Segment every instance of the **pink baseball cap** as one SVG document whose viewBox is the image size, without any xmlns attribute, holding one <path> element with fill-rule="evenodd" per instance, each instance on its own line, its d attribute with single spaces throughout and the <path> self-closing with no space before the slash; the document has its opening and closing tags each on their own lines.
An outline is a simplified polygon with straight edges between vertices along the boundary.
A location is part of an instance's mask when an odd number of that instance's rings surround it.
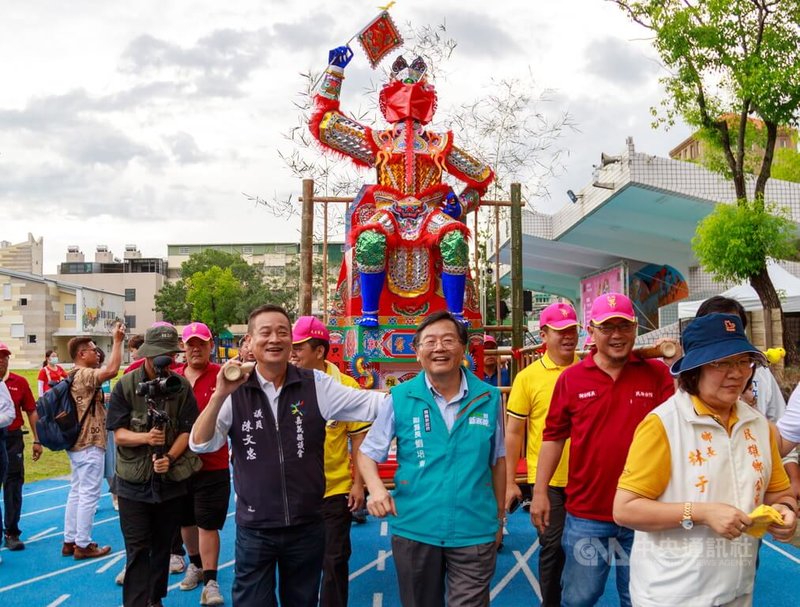
<svg viewBox="0 0 800 607">
<path fill-rule="evenodd" d="M 330 336 L 327 327 L 317 318 L 313 316 L 303 316 L 298 318 L 293 328 L 292 337 L 293 344 L 299 344 L 314 338 L 326 341 L 330 341 Z"/>
<path fill-rule="evenodd" d="M 0 353 L 4 352 L 8 354 L 9 356 L 11 355 L 11 351 L 9 347 L 4 343 L 0 342 Z"/>
<path fill-rule="evenodd" d="M 484 344 L 484 345 L 488 342 L 490 342 L 496 345 L 497 345 L 497 342 L 495 337 L 489 334 L 484 334 L 483 338 Z"/>
<path fill-rule="evenodd" d="M 209 328 L 206 324 L 199 322 L 192 322 L 183 329 L 181 338 L 184 343 L 188 342 L 189 339 L 194 338 L 198 338 L 204 341 L 210 341 L 213 339 L 212 334 Z"/>
<path fill-rule="evenodd" d="M 624 295 L 619 293 L 607 293 L 597 297 L 592 304 L 590 316 L 590 321 L 595 324 L 600 324 L 612 318 L 621 318 L 632 322 L 636 322 L 636 317 L 632 301 Z"/>
<path fill-rule="evenodd" d="M 540 316 L 539 323 L 540 328 L 548 327 L 556 330 L 560 330 L 578 325 L 577 315 L 575 309 L 569 304 L 560 302 L 556 302 L 543 309 Z"/>
</svg>

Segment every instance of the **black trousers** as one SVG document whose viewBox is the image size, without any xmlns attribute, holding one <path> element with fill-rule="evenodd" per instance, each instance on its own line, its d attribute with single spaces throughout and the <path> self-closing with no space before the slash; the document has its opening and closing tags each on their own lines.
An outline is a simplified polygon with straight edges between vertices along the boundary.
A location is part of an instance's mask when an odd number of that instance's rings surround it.
<svg viewBox="0 0 800 607">
<path fill-rule="evenodd" d="M 561 603 L 561 578 L 565 560 L 565 556 L 561 542 L 565 521 L 566 512 L 565 507 L 566 496 L 564 488 L 549 486 L 548 493 L 550 504 L 550 519 L 549 524 L 544 534 L 540 535 L 539 572 L 539 578 L 542 595 L 542 607 L 559 607 Z"/>
<path fill-rule="evenodd" d="M 348 601 L 349 567 L 349 560 L 351 553 L 351 543 L 350 538 L 351 516 L 347 502 L 347 493 L 324 498 L 322 510 L 325 526 L 325 552 L 324 556 L 320 600 L 320 607 L 347 607 Z"/>
<path fill-rule="evenodd" d="M 276 570 L 278 575 L 278 592 L 281 607 L 318 607 L 320 577 L 324 552 L 324 523 L 322 521 L 288 527 L 268 529 L 249 528 L 237 525 L 235 555 L 235 575 L 232 591 L 232 607 L 279 607 L 275 594 L 276 586 Z"/>
<path fill-rule="evenodd" d="M 0 477 L 0 482 L 3 486 L 3 496 L 5 513 L 5 534 L 19 536 L 21 532 L 19 525 L 22 506 L 22 489 L 24 482 L 24 442 L 21 428 L 13 431 L 6 431 L 6 448 L 8 459 L 8 465 L 5 480 Z"/>
<path fill-rule="evenodd" d="M 147 607 L 149 603 L 155 603 L 167 595 L 171 541 L 180 523 L 181 507 L 181 497 L 159 503 L 138 502 L 119 496 L 120 524 L 125 543 L 127 560 L 126 572 L 123 587 L 123 607 Z"/>
</svg>

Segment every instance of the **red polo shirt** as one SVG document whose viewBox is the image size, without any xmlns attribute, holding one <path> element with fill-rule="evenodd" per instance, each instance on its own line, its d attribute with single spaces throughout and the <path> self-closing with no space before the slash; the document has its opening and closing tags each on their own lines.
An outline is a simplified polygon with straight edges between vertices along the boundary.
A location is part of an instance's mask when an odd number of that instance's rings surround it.
<svg viewBox="0 0 800 607">
<path fill-rule="evenodd" d="M 215 391 L 216 385 L 216 379 L 221 366 L 215 363 L 209 363 L 205 370 L 196 380 L 193 386 L 193 392 L 197 402 L 198 407 L 198 411 L 202 412 L 208 404 Z M 203 464 L 202 470 L 206 471 L 221 470 L 227 469 L 229 465 L 228 447 L 226 442 L 219 450 L 207 454 L 203 453 L 199 454 Z M 184 364 L 173 369 L 176 373 L 185 377 L 185 372 L 188 365 Z"/>
<path fill-rule="evenodd" d="M 575 517 L 613 522 L 612 509 L 617 486 L 635 430 L 644 417 L 674 393 L 674 383 L 666 365 L 657 360 L 644 360 L 632 354 L 616 381 L 596 365 L 592 354 L 563 372 L 556 384 L 543 436 L 544 442 L 571 438 L 568 473 L 566 510 Z"/>
<path fill-rule="evenodd" d="M 35 401 L 29 385 L 26 379 L 14 373 L 9 373 L 5 382 L 15 406 L 16 414 L 16 418 L 7 428 L 8 431 L 13 431 L 22 427 L 23 423 L 22 411 L 29 412 L 35 411 Z"/>
</svg>

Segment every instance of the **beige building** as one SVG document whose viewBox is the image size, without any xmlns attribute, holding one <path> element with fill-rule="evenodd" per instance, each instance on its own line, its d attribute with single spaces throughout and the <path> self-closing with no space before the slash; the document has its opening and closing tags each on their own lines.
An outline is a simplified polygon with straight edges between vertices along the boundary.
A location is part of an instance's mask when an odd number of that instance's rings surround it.
<svg viewBox="0 0 800 607">
<path fill-rule="evenodd" d="M 91 335 L 99 346 L 109 352 L 111 345 L 110 331 L 115 319 L 122 318 L 124 311 L 124 295 L 51 278 L 0 267 L 0 340 L 8 345 L 12 352 L 11 367 L 16 368 L 33 368 L 41 365 L 46 350 L 53 347 L 62 361 L 69 362 L 67 346 L 69 339 L 78 335 Z"/>
<path fill-rule="evenodd" d="M 265 280 L 279 282 L 287 276 L 287 269 L 294 267 L 294 271 L 299 271 L 300 253 L 300 246 L 298 242 L 285 242 L 283 243 L 254 243 L 232 244 L 228 243 L 210 244 L 168 244 L 168 280 L 173 283 L 179 279 L 181 266 L 193 254 L 200 253 L 206 250 L 216 250 L 235 255 L 240 255 L 248 264 L 263 267 Z M 336 281 L 343 260 L 344 242 L 329 242 L 327 248 L 329 297 L 335 287 Z M 322 294 L 315 292 L 312 303 L 312 314 L 322 314 Z M 321 243 L 313 243 L 314 264 L 321 263 L 323 247 Z"/>
<path fill-rule="evenodd" d="M 29 232 L 27 241 L 15 244 L 13 244 L 8 241 L 0 241 L 0 267 L 41 276 L 43 273 L 43 240 L 41 237 L 37 240 Z"/>
<path fill-rule="evenodd" d="M 60 264 L 58 274 L 48 276 L 57 280 L 63 280 L 93 288 L 123 294 L 124 298 L 124 319 L 130 333 L 142 333 L 156 321 L 162 320 L 162 316 L 154 311 L 154 300 L 156 294 L 166 282 L 167 262 L 160 258 L 144 258 L 136 245 L 126 245 L 124 256 L 121 261 L 104 245 L 97 245 L 94 262 L 86 262 L 84 253 L 76 246 L 69 246 L 67 253 L 66 260 Z"/>
</svg>

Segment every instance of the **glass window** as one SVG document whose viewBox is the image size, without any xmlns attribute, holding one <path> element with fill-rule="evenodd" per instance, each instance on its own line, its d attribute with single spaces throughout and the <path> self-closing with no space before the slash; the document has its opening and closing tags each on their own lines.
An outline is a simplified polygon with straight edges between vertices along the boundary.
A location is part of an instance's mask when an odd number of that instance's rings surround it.
<svg viewBox="0 0 800 607">
<path fill-rule="evenodd" d="M 125 301 L 128 302 L 132 302 L 136 301 L 136 289 L 130 289 L 126 288 L 125 291 Z"/>
<path fill-rule="evenodd" d="M 11 300 L 11 284 L 9 283 L 3 285 L 3 299 L 6 300 Z"/>
<path fill-rule="evenodd" d="M 189 247 L 179 247 L 178 249 L 178 253 L 181 255 L 189 255 Z"/>
<path fill-rule="evenodd" d="M 10 324 L 10 333 L 11 337 L 16 338 L 23 338 L 25 335 L 24 324 L 20 323 Z"/>
<path fill-rule="evenodd" d="M 76 316 L 76 304 L 72 303 L 73 304 L 64 304 L 64 320 L 75 320 Z"/>
<path fill-rule="evenodd" d="M 124 319 L 125 324 L 128 329 L 132 329 L 136 328 L 136 316 L 134 315 L 126 315 L 125 314 Z"/>
<path fill-rule="evenodd" d="M 37 343 L 37 336 L 35 335 L 28 335 L 28 342 L 29 344 L 33 344 Z"/>
</svg>

